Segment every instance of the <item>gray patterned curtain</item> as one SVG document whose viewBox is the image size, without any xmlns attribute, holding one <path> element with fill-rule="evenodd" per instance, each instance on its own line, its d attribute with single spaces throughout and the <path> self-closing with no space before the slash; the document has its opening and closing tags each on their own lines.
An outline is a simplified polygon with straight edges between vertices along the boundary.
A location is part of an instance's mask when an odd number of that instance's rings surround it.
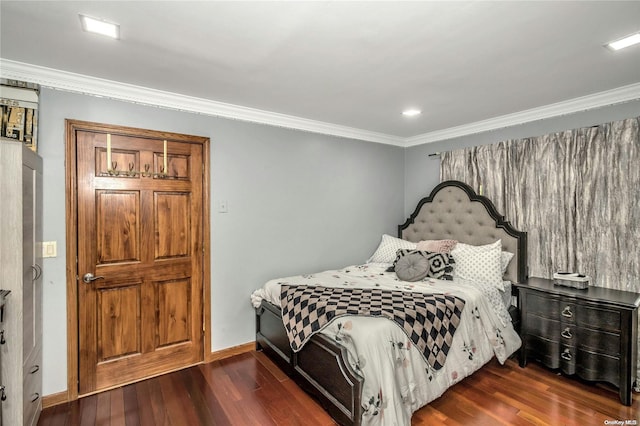
<svg viewBox="0 0 640 426">
<path fill-rule="evenodd" d="M 455 179 L 466 182 L 478 191 L 482 185 L 484 194 L 495 203 L 497 209 L 517 228 L 528 232 L 528 253 L 529 275 L 550 278 L 555 271 L 578 271 L 590 276 L 592 285 L 622 290 L 640 292 L 640 117 L 600 125 L 518 140 L 509 140 L 492 145 L 467 148 L 444 153 L 441 158 L 440 171 L 441 180 Z M 638 376 L 640 378 L 640 356 L 638 356 Z"/>
</svg>

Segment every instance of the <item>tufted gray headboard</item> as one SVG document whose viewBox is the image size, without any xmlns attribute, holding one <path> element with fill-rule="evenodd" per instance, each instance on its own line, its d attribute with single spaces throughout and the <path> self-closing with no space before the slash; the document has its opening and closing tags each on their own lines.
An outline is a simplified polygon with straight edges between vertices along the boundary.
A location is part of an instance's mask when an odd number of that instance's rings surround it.
<svg viewBox="0 0 640 426">
<path fill-rule="evenodd" d="M 505 274 L 505 279 L 520 283 L 526 281 L 527 275 L 527 237 L 526 232 L 521 232 L 515 229 L 496 210 L 493 204 L 488 198 L 476 194 L 474 190 L 465 183 L 457 181 L 445 181 L 436 186 L 429 196 L 422 199 L 406 222 L 398 227 L 399 237 L 413 242 L 424 240 L 451 239 L 468 244 L 477 245 L 489 244 L 501 238 L 503 250 L 511 252 L 515 254 Z"/>
</svg>

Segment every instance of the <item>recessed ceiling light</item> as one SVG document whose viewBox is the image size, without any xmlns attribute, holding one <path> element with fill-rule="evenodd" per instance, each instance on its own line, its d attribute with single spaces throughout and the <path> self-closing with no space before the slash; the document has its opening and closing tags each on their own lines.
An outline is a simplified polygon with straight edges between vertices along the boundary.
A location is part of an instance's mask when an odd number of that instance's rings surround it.
<svg viewBox="0 0 640 426">
<path fill-rule="evenodd" d="M 402 112 L 402 114 L 406 116 L 416 116 L 421 114 L 421 111 L 416 109 L 409 109 Z"/>
<path fill-rule="evenodd" d="M 616 51 L 636 44 L 640 43 L 640 32 L 633 34 L 618 40 L 611 42 L 606 45 L 609 49 Z"/>
<path fill-rule="evenodd" d="M 119 25 L 99 19 L 93 18 L 80 14 L 80 18 L 82 25 L 83 30 L 89 32 L 106 36 L 116 39 L 119 39 Z"/>
</svg>

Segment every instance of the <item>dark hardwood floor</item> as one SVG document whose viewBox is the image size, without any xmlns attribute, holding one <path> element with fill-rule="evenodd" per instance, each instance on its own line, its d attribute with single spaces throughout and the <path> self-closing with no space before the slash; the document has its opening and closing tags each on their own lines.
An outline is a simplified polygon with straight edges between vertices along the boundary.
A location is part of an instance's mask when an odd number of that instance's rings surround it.
<svg viewBox="0 0 640 426">
<path fill-rule="evenodd" d="M 42 426 L 89 425 L 172 425 L 176 426 L 219 425 L 331 425 L 335 424 L 317 403 L 295 385 L 285 374 L 260 352 L 251 352 L 207 364 L 201 365 L 84 398 L 77 401 L 48 408 L 43 411 L 38 424 Z M 612 421 L 621 421 L 620 425 L 629 425 L 640 417 L 640 396 L 635 393 L 632 407 L 621 406 L 616 389 L 567 379 L 531 362 L 524 370 L 512 359 L 502 367 L 494 360 L 475 374 L 450 389 L 440 398 L 415 413 L 412 420 L 412 425 L 613 425 Z"/>
</svg>

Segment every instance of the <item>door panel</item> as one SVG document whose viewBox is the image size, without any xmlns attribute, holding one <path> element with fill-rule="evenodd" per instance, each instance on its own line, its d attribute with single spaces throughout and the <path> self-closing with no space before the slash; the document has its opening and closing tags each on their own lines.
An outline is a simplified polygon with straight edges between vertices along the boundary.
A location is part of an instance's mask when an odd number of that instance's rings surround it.
<svg viewBox="0 0 640 426">
<path fill-rule="evenodd" d="M 189 256 L 191 247 L 189 230 L 191 227 L 191 221 L 190 214 L 191 208 L 190 195 L 183 193 L 156 193 L 154 205 L 155 209 L 155 222 L 156 226 L 155 233 L 156 237 L 155 246 L 155 259 L 161 259 Z"/>
<path fill-rule="evenodd" d="M 178 179 L 186 180 L 190 178 L 189 164 L 188 157 L 183 155 L 168 155 L 168 167 L 169 173 L 173 176 Z"/>
<path fill-rule="evenodd" d="M 136 261 L 140 261 L 140 193 L 136 191 L 112 191 L 96 190 L 96 213 L 97 263 L 101 264 Z"/>
<path fill-rule="evenodd" d="M 183 280 L 165 281 L 158 283 L 157 302 L 156 310 L 158 313 L 157 330 L 158 340 L 158 346 L 166 346 L 187 341 L 189 337 L 189 329 L 188 325 L 191 317 L 190 280 L 184 278 Z"/>
<path fill-rule="evenodd" d="M 97 289 L 98 337 L 98 362 L 103 362 L 122 356 L 141 353 L 140 330 L 141 292 L 141 284 L 128 286 L 102 289 Z"/>
<path fill-rule="evenodd" d="M 107 133 L 84 130 L 76 132 L 77 171 L 78 276 L 90 273 L 99 278 L 89 283 L 79 280 L 78 288 L 79 354 L 79 394 L 86 394 L 203 361 L 203 173 L 202 144 L 143 137 L 135 134 L 111 134 L 111 148 L 108 154 Z"/>
<path fill-rule="evenodd" d="M 141 171 L 141 166 L 140 161 L 139 152 L 125 149 L 116 149 L 112 148 L 111 159 L 112 166 L 115 165 L 115 168 L 124 172 L 135 171 Z M 95 170 L 102 171 L 107 171 L 109 168 L 107 162 L 107 148 L 96 148 L 96 156 L 95 154 L 96 163 Z M 135 178 L 136 176 L 130 173 L 123 173 L 116 176 L 121 179 L 126 178 Z"/>
</svg>

